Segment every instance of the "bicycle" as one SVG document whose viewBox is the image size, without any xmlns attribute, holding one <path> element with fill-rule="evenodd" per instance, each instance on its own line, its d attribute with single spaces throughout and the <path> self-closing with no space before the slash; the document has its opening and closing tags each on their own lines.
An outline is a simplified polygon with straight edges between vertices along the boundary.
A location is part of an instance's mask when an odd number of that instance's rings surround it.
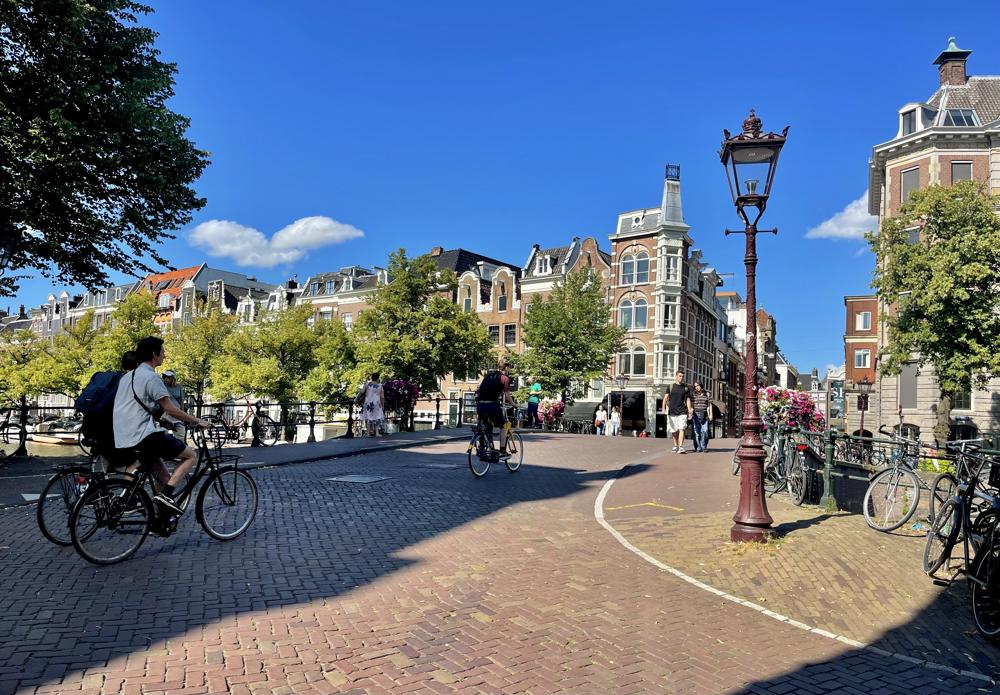
<svg viewBox="0 0 1000 695">
<path fill-rule="evenodd" d="M 69 520 L 73 507 L 91 485 L 102 481 L 106 474 L 92 464 L 91 467 L 77 465 L 56 468 L 53 476 L 49 478 L 40 495 L 36 504 L 36 520 L 40 530 L 45 538 L 56 545 L 67 546 L 72 544 L 69 529 Z"/>
<path fill-rule="evenodd" d="M 983 456 L 976 456 L 978 467 L 965 466 L 967 477 L 958 484 L 958 494 L 944 503 L 927 536 L 923 557 L 923 569 L 931 578 L 949 558 L 955 546 L 961 540 L 963 551 L 959 573 L 964 573 L 971 589 L 972 611 L 977 630 L 986 637 L 1000 637 L 1000 536 L 996 533 L 1000 521 L 1000 498 L 977 489 L 981 482 L 979 477 L 986 464 L 990 463 L 989 485 L 995 488 L 1000 487 L 1000 463 L 992 461 Z M 986 508 L 973 518 L 973 501 L 985 502 Z M 957 452 L 960 459 L 974 458 L 963 449 Z"/>
<path fill-rule="evenodd" d="M 109 478 L 89 487 L 74 506 L 70 516 L 70 535 L 74 549 L 86 560 L 94 564 L 109 565 L 126 560 L 136 552 L 151 532 L 166 538 L 175 531 L 180 517 L 171 515 L 155 506 L 147 488 L 155 493 L 152 468 L 155 461 L 145 460 L 130 479 Z M 197 520 L 209 536 L 221 541 L 233 540 L 246 532 L 255 518 L 258 505 L 258 490 L 253 478 L 238 466 L 239 456 L 210 452 L 208 434 L 197 430 L 193 435 L 198 451 L 198 461 L 176 498 L 181 508 L 186 510 L 196 487 L 204 479 L 197 496 L 195 508 Z"/>
<path fill-rule="evenodd" d="M 205 420 L 211 424 L 210 430 L 213 434 L 213 439 L 221 439 L 220 446 L 227 441 L 238 443 L 244 438 L 248 430 L 253 434 L 255 439 L 263 446 L 274 446 L 280 437 L 280 425 L 269 416 L 261 411 L 261 401 L 251 403 L 247 397 L 245 400 L 247 407 L 241 419 L 231 422 L 225 418 L 225 404 L 213 404 L 217 412 L 206 416 Z"/>
<path fill-rule="evenodd" d="M 505 414 L 503 428 L 506 438 L 506 450 L 502 452 L 494 447 L 492 432 L 492 425 L 480 415 L 476 426 L 472 429 L 473 435 L 468 444 L 467 452 L 469 467 L 475 477 L 480 478 L 487 474 L 492 463 L 497 462 L 503 459 L 508 470 L 512 473 L 519 469 L 523 460 L 523 440 L 520 433 L 513 430 L 507 409 L 503 409 Z"/>
<path fill-rule="evenodd" d="M 902 437 L 889 431 L 883 425 L 878 432 L 889 437 L 896 445 L 886 462 L 884 452 L 878 452 L 886 467 L 879 471 L 871 478 L 863 500 L 863 512 L 867 525 L 874 530 L 888 532 L 898 529 L 910 521 L 919 507 L 923 489 L 930 493 L 928 521 L 933 523 L 939 506 L 952 496 L 953 490 L 947 487 L 945 479 L 936 479 L 930 486 L 918 475 L 919 443 Z"/>
<path fill-rule="evenodd" d="M 791 440 L 786 436 L 797 430 L 793 428 L 787 428 L 783 425 L 779 425 L 770 443 L 765 446 L 765 458 L 763 470 L 763 484 L 765 491 L 772 495 L 784 490 L 788 481 L 788 472 L 786 466 L 786 458 Z"/>
</svg>

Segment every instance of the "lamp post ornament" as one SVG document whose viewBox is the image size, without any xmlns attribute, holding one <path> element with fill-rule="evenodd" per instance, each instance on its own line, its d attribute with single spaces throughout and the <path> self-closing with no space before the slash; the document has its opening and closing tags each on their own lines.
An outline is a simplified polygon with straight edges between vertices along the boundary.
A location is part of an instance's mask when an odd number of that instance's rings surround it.
<svg viewBox="0 0 1000 695">
<path fill-rule="evenodd" d="M 761 120 L 752 109 L 743 123 L 742 132 L 734 136 L 727 130 L 719 155 L 726 172 L 732 198 L 738 214 L 745 225 L 743 230 L 725 230 L 725 235 L 745 233 L 746 299 L 746 315 L 747 337 L 745 349 L 745 384 L 742 421 L 743 433 L 738 452 L 741 468 L 740 495 L 730 534 L 731 540 L 736 542 L 765 541 L 772 533 L 772 518 L 768 512 L 762 486 L 765 453 L 760 435 L 762 427 L 758 399 L 756 324 L 756 289 L 755 280 L 757 260 L 756 245 L 757 223 L 763 214 L 769 197 L 778 158 L 786 139 L 788 127 L 781 133 L 763 133 Z M 777 229 L 761 230 L 777 234 Z"/>
</svg>

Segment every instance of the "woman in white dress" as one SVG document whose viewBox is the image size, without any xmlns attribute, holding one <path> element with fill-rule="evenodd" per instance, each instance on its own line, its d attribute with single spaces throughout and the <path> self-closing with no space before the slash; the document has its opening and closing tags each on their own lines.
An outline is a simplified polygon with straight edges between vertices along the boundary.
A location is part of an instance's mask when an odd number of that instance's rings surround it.
<svg viewBox="0 0 1000 695">
<path fill-rule="evenodd" d="M 369 436 L 375 436 L 383 426 L 385 417 L 384 410 L 384 392 L 380 380 L 380 374 L 376 372 L 371 375 L 370 381 L 366 383 L 363 410 L 363 419 L 366 423 Z"/>
</svg>

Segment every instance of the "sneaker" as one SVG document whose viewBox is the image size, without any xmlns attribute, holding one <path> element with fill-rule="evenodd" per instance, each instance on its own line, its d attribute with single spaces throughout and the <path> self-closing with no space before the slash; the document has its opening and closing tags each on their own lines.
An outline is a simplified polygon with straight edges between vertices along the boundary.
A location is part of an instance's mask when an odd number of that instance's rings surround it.
<svg viewBox="0 0 1000 695">
<path fill-rule="evenodd" d="M 164 508 L 175 514 L 180 515 L 184 513 L 184 509 L 180 506 L 170 497 L 162 493 L 159 493 L 154 496 L 153 500 Z"/>
<path fill-rule="evenodd" d="M 685 454 L 686 452 L 684 448 L 682 447 L 678 447 L 677 452 L 677 453 L 681 454 Z"/>
<path fill-rule="evenodd" d="M 679 448 L 680 447 L 675 446 L 670 450 L 674 453 L 677 453 Z"/>
</svg>

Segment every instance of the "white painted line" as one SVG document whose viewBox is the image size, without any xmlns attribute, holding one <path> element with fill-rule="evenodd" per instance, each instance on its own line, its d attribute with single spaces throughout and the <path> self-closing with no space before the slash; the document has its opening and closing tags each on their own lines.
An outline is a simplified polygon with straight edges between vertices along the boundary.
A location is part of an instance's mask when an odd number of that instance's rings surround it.
<svg viewBox="0 0 1000 695">
<path fill-rule="evenodd" d="M 604 518 L 604 500 L 617 478 L 612 478 L 604 484 L 594 503 L 594 515 L 599 524 L 607 530 L 621 545 L 647 562 L 689 584 L 733 603 L 747 607 L 780 622 L 817 635 L 831 639 L 849 646 L 917 665 L 986 682 L 992 685 L 996 682 L 990 677 L 985 675 L 915 658 L 901 653 L 891 652 L 809 625 L 772 611 L 758 604 L 728 593 L 704 583 L 664 563 L 640 549 L 631 543 Z M 628 469 L 631 464 L 623 467 L 622 472 Z"/>
</svg>

